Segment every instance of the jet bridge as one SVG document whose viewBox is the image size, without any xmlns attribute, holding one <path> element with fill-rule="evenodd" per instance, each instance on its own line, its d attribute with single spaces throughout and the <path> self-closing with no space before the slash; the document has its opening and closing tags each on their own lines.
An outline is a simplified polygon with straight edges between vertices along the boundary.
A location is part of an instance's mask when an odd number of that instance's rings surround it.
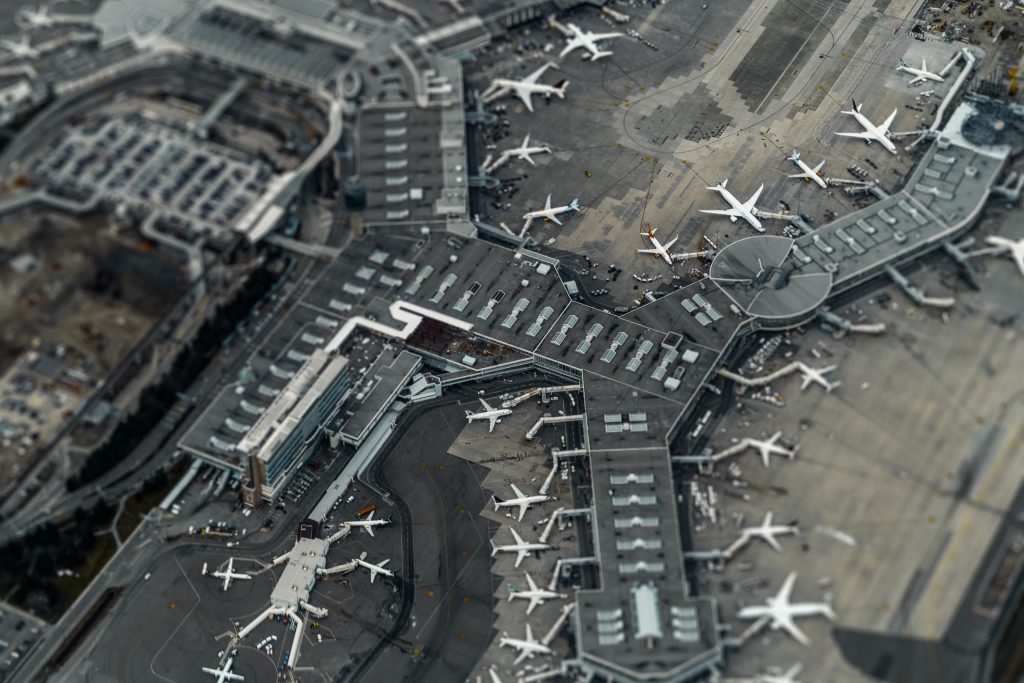
<svg viewBox="0 0 1024 683">
<path fill-rule="evenodd" d="M 585 414 L 577 415 L 551 416 L 541 417 L 533 427 L 529 430 L 525 436 L 526 440 L 532 440 L 544 425 L 565 423 L 570 422 L 583 422 L 586 418 Z"/>
</svg>

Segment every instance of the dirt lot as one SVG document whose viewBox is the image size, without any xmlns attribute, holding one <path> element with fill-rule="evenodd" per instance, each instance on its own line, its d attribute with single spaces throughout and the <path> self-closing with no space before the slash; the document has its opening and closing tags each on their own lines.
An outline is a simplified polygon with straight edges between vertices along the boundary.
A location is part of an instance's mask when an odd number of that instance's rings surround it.
<svg viewBox="0 0 1024 683">
<path fill-rule="evenodd" d="M 130 231 L 112 232 L 108 217 L 100 215 L 83 219 L 50 212 L 25 211 L 0 219 L 0 393 L 0 426 L 6 426 L 0 446 L 0 483 L 16 472 L 21 461 L 31 456 L 35 448 L 48 442 L 64 420 L 184 293 L 184 276 L 177 262 L 157 253 Z"/>
</svg>

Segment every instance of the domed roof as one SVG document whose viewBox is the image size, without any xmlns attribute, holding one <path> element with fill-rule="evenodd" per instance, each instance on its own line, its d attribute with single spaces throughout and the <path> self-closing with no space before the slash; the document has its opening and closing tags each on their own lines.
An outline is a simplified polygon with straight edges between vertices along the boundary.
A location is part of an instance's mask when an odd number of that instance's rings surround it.
<svg viewBox="0 0 1024 683">
<path fill-rule="evenodd" d="M 817 308 L 829 294 L 833 278 L 831 273 L 819 271 L 802 272 L 796 263 L 786 261 L 794 242 L 790 238 L 766 235 L 758 235 L 737 240 L 725 247 L 717 254 L 710 268 L 710 277 L 743 311 L 752 316 L 769 319 L 787 319 L 796 318 Z"/>
</svg>

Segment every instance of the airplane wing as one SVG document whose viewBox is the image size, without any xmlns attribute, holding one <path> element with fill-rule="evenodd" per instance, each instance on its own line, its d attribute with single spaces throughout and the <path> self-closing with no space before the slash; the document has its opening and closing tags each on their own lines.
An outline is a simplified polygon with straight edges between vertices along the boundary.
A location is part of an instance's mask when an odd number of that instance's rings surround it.
<svg viewBox="0 0 1024 683">
<path fill-rule="evenodd" d="M 516 498 L 521 498 L 525 497 L 524 495 L 518 488 L 514 483 L 510 483 L 510 487 L 511 487 L 514 493 Z"/>
<path fill-rule="evenodd" d="M 866 132 L 836 132 L 835 135 L 846 137 L 857 138 L 865 140 L 870 142 L 876 140 L 875 136 L 870 133 L 865 131 Z"/>
<path fill-rule="evenodd" d="M 776 597 L 776 603 L 788 604 L 790 600 L 792 591 L 797 577 L 797 572 L 791 572 L 787 577 L 779 591 Z"/>
<path fill-rule="evenodd" d="M 514 567 L 518 568 L 520 566 L 521 562 L 525 557 L 529 555 L 529 550 L 517 550 L 517 557 L 515 562 Z"/>
<path fill-rule="evenodd" d="M 781 552 L 782 550 L 781 545 L 775 538 L 771 533 L 763 535 L 764 540 L 776 551 Z"/>
<path fill-rule="evenodd" d="M 637 253 L 648 254 L 655 254 L 659 253 L 659 250 L 655 249 L 636 249 Z"/>
<path fill-rule="evenodd" d="M 515 540 L 516 544 L 521 545 L 525 544 L 523 540 L 515 529 L 510 527 L 509 529 Z"/>
<path fill-rule="evenodd" d="M 551 196 L 550 192 L 547 196 L 545 203 L 544 210 L 549 210 L 552 208 L 551 203 Z"/>
<path fill-rule="evenodd" d="M 518 155 L 519 159 L 525 161 L 531 165 L 536 166 L 536 162 L 534 162 L 529 154 L 523 153 L 522 152 Z"/>
<path fill-rule="evenodd" d="M 517 666 L 531 654 L 527 650 L 523 649 L 519 653 L 513 663 L 513 666 Z"/>
<path fill-rule="evenodd" d="M 489 418 L 489 433 L 492 433 L 495 426 L 499 418 L 493 416 Z"/>
<path fill-rule="evenodd" d="M 533 636 L 532 629 L 529 623 L 525 623 L 526 631 L 526 641 L 531 644 L 536 642 Z"/>
<path fill-rule="evenodd" d="M 922 60 L 921 72 L 927 72 L 927 66 L 926 61 L 923 57 Z"/>
<path fill-rule="evenodd" d="M 567 44 L 559 54 L 560 58 L 565 56 L 570 53 L 574 50 L 584 45 L 584 43 L 582 39 L 578 37 L 573 37 L 567 41 Z"/>
<path fill-rule="evenodd" d="M 528 147 L 530 138 L 530 134 L 527 134 L 525 137 L 521 147 L 524 148 Z"/>
<path fill-rule="evenodd" d="M 794 174 L 788 175 L 788 178 L 795 179 L 810 179 L 812 174 L 806 173 L 800 173 L 798 174 Z"/>
<path fill-rule="evenodd" d="M 528 111 L 532 114 L 533 110 L 531 96 L 530 92 L 522 88 L 518 87 L 514 87 L 516 94 L 521 100 Z"/>
<path fill-rule="evenodd" d="M 530 574 L 526 573 L 526 577 L 529 588 L 529 590 L 533 591 L 537 591 L 538 589 L 537 585 Z"/>
<path fill-rule="evenodd" d="M 825 161 L 824 159 L 820 162 L 814 167 L 813 167 L 812 171 L 816 174 L 818 174 L 823 167 Z"/>
<path fill-rule="evenodd" d="M 1021 273 L 1024 274 L 1024 251 L 1018 250 L 1011 250 L 1010 253 Z"/>
<path fill-rule="evenodd" d="M 756 202 L 762 192 L 764 188 L 764 184 L 762 183 L 758 190 L 743 204 L 744 208 L 748 211 L 753 211 L 755 207 Z"/>
<path fill-rule="evenodd" d="M 492 411 L 493 409 L 483 398 L 479 398 L 479 399 L 485 410 L 486 411 Z"/>
<path fill-rule="evenodd" d="M 596 34 L 591 34 L 590 36 L 591 40 L 596 41 L 600 41 L 622 36 L 624 34 L 617 32 L 608 32 L 610 33 Z"/>
<path fill-rule="evenodd" d="M 809 645 L 810 639 L 806 635 L 793 621 L 789 615 L 776 617 L 775 622 L 779 628 L 783 629 L 787 632 L 802 645 Z"/>
<path fill-rule="evenodd" d="M 894 110 L 884 122 L 878 128 L 881 133 L 887 133 L 890 127 L 894 120 L 898 110 L 894 108 Z"/>
<path fill-rule="evenodd" d="M 663 245 L 663 249 L 667 250 L 671 248 L 676 241 L 678 240 L 678 236 L 671 240 L 667 243 Z"/>
<path fill-rule="evenodd" d="M 548 62 L 521 80 L 524 83 L 533 84 L 537 82 L 542 75 L 555 64 Z"/>
<path fill-rule="evenodd" d="M 519 512 L 518 521 L 521 523 L 529 506 L 528 503 L 523 502 L 523 503 L 518 504 Z"/>
<path fill-rule="evenodd" d="M 535 608 L 542 603 L 541 599 L 534 596 L 530 598 L 530 600 L 526 612 L 527 615 L 530 615 Z"/>
<path fill-rule="evenodd" d="M 561 226 L 563 223 L 555 215 L 552 215 L 548 216 L 552 221 Z"/>
<path fill-rule="evenodd" d="M 730 209 L 714 210 L 700 210 L 700 212 L 712 214 L 728 216 L 734 223 L 739 215 L 739 212 L 734 209 Z"/>
<path fill-rule="evenodd" d="M 914 85 L 918 83 L 922 83 L 926 80 L 924 76 L 918 75 L 908 81 L 908 85 Z"/>
<path fill-rule="evenodd" d="M 374 537 L 374 532 L 372 526 L 373 525 L 364 525 L 363 527 L 366 532 L 372 537 Z"/>
</svg>

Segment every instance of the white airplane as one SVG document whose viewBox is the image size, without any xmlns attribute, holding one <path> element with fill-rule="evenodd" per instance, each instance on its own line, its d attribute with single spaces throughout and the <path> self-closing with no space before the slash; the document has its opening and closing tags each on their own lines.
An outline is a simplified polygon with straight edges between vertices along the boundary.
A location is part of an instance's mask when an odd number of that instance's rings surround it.
<svg viewBox="0 0 1024 683">
<path fill-rule="evenodd" d="M 801 683 L 795 678 L 801 671 L 803 666 L 802 662 L 797 662 L 784 673 L 780 675 L 766 674 L 764 673 L 757 676 L 758 683 Z"/>
<path fill-rule="evenodd" d="M 514 565 L 518 569 L 522 560 L 532 552 L 550 549 L 549 545 L 542 543 L 528 543 L 523 540 L 514 528 L 508 527 L 515 540 L 515 544 L 505 545 L 497 545 L 491 540 L 492 549 L 491 558 L 500 552 L 514 552 L 518 554 Z"/>
<path fill-rule="evenodd" d="M 25 7 L 18 10 L 16 17 L 16 22 L 28 28 L 47 28 L 55 25 L 55 19 L 50 15 L 48 7 L 41 6 L 37 8 Z"/>
<path fill-rule="evenodd" d="M 827 189 L 827 185 L 824 180 L 819 174 L 826 160 L 822 160 L 819 164 L 812 168 L 808 166 L 805 162 L 801 160 L 799 152 L 794 148 L 792 154 L 789 158 L 794 163 L 801 169 L 802 173 L 787 176 L 792 179 L 803 179 L 813 181 L 821 187 Z"/>
<path fill-rule="evenodd" d="M 344 523 L 351 527 L 360 527 L 372 537 L 374 537 L 373 526 L 382 526 L 390 524 L 390 519 L 373 519 L 375 512 L 374 510 L 364 520 L 349 521 Z"/>
<path fill-rule="evenodd" d="M 544 589 L 540 589 L 530 575 L 526 572 L 526 579 L 530 589 L 521 591 L 510 589 L 508 599 L 510 602 L 516 599 L 530 600 L 526 610 L 527 617 L 539 605 L 550 599 L 565 599 L 567 595 Z"/>
<path fill-rule="evenodd" d="M 899 109 L 895 109 L 890 115 L 880 126 L 876 126 L 861 113 L 862 104 L 858 104 L 853 100 L 854 110 L 843 110 L 841 113 L 853 116 L 865 130 L 859 133 L 853 133 L 835 132 L 839 136 L 863 139 L 869 145 L 873 142 L 879 142 L 886 150 L 897 155 L 897 150 L 894 144 L 888 137 L 889 129 Z"/>
<path fill-rule="evenodd" d="M 778 431 L 766 440 L 750 438 L 746 439 L 748 446 L 754 448 L 759 451 L 763 463 L 766 468 L 770 467 L 770 455 L 783 455 L 792 460 L 795 456 L 796 448 L 787 447 L 777 444 L 782 435 L 782 431 Z"/>
<path fill-rule="evenodd" d="M 944 78 L 940 75 L 927 70 L 926 62 L 922 57 L 922 64 L 920 70 L 910 66 L 900 57 L 897 71 L 911 74 L 915 77 L 908 82 L 908 85 L 914 85 L 918 83 L 922 83 L 928 80 L 939 82 L 943 82 Z"/>
<path fill-rule="evenodd" d="M 801 391 L 805 390 L 810 384 L 814 383 L 821 386 L 829 393 L 842 384 L 838 381 L 831 381 L 825 376 L 829 372 L 834 371 L 838 366 L 832 365 L 820 368 L 812 368 L 800 362 L 799 370 L 802 375 Z"/>
<path fill-rule="evenodd" d="M 740 619 L 748 620 L 766 618 L 770 620 L 770 626 L 773 630 L 782 629 L 803 645 L 809 645 L 810 639 L 794 624 L 794 618 L 821 615 L 833 620 L 837 617 L 828 603 L 791 603 L 790 599 L 795 581 L 797 576 L 797 572 L 790 572 L 776 596 L 767 598 L 765 606 L 750 606 L 740 609 L 737 615 Z"/>
<path fill-rule="evenodd" d="M 560 59 L 580 47 L 586 49 L 589 55 L 584 57 L 594 61 L 604 57 L 612 55 L 612 51 L 602 50 L 597 43 L 602 40 L 606 40 L 623 36 L 621 32 L 596 33 L 589 31 L 584 31 L 574 23 L 567 24 L 569 40 L 559 55 Z"/>
<path fill-rule="evenodd" d="M 678 236 L 674 238 L 664 245 L 657 239 L 655 235 L 657 228 L 648 228 L 645 234 L 653 246 L 653 248 L 647 249 L 637 249 L 637 253 L 648 254 L 654 254 L 666 261 L 670 266 L 673 263 L 672 256 L 669 251 L 673 244 L 678 240 Z"/>
<path fill-rule="evenodd" d="M 484 411 L 475 413 L 466 410 L 466 416 L 469 423 L 479 420 L 489 420 L 489 433 L 493 431 L 495 424 L 501 421 L 501 417 L 511 414 L 512 410 L 503 408 L 497 409 L 493 408 L 481 397 L 480 401 L 484 408 Z"/>
<path fill-rule="evenodd" d="M 528 111 L 533 112 L 532 99 L 533 94 L 539 94 L 549 98 L 553 95 L 564 99 L 565 90 L 569 83 L 566 79 L 553 85 L 549 85 L 538 82 L 539 78 L 550 68 L 558 66 L 552 62 L 548 62 L 521 80 L 502 78 L 496 78 L 492 83 L 481 95 L 484 103 L 488 103 L 514 92 L 521 99 Z"/>
<path fill-rule="evenodd" d="M 39 56 L 39 51 L 31 46 L 30 36 L 23 34 L 20 40 L 0 39 L 0 47 L 14 59 L 34 59 Z"/>
<path fill-rule="evenodd" d="M 742 203 L 726 188 L 728 180 L 724 180 L 715 186 L 705 188 L 719 192 L 731 208 L 724 210 L 701 210 L 701 212 L 728 216 L 732 222 L 736 222 L 738 218 L 742 218 L 746 221 L 755 229 L 760 232 L 764 231 L 761 223 L 758 219 L 755 204 L 764 188 L 763 182 L 760 187 L 747 202 Z"/>
<path fill-rule="evenodd" d="M 236 674 L 231 672 L 234 656 L 235 655 L 231 655 L 222 668 L 215 668 L 203 667 L 202 671 L 216 677 L 216 683 L 227 683 L 227 681 L 241 681 L 245 679 L 242 675 Z"/>
<path fill-rule="evenodd" d="M 391 561 L 388 558 L 377 564 L 370 563 L 365 560 L 366 553 L 364 552 L 361 557 L 352 559 L 356 564 L 366 569 L 370 572 L 370 584 L 374 583 L 376 576 L 379 574 L 389 578 L 394 577 L 394 572 L 383 568 Z"/>
<path fill-rule="evenodd" d="M 510 158 L 514 156 L 520 160 L 525 161 L 532 165 L 537 165 L 532 159 L 532 155 L 542 153 L 551 153 L 551 148 L 546 144 L 539 146 L 529 147 L 530 135 L 526 134 L 522 144 L 518 147 L 503 151 L 501 154 L 502 157 L 508 156 Z"/>
<path fill-rule="evenodd" d="M 246 573 L 237 573 L 233 571 L 233 557 L 229 557 L 228 566 L 226 571 L 220 571 L 208 572 L 208 567 L 206 562 L 203 566 L 203 575 L 207 575 L 224 580 L 223 587 L 224 592 L 228 590 L 232 581 L 237 579 L 244 580 L 251 580 L 252 576 Z"/>
<path fill-rule="evenodd" d="M 579 211 L 580 207 L 578 198 L 574 198 L 568 205 L 557 207 L 551 207 L 551 195 L 549 194 L 546 199 L 545 205 L 544 209 L 537 210 L 529 212 L 523 215 L 525 222 L 523 231 L 527 230 L 534 219 L 539 218 L 552 221 L 559 225 L 563 224 L 557 217 L 558 215 L 572 211 Z"/>
<path fill-rule="evenodd" d="M 742 529 L 739 537 L 724 553 L 730 557 L 753 538 L 761 538 L 777 552 L 781 552 L 781 544 L 776 540 L 777 535 L 799 534 L 798 528 L 794 525 L 772 525 L 773 513 L 769 511 L 766 515 L 763 523 L 758 526 Z"/>
<path fill-rule="evenodd" d="M 492 500 L 497 512 L 500 508 L 511 507 L 519 507 L 518 521 L 521 522 L 528 508 L 532 505 L 555 499 L 553 496 L 541 495 L 525 496 L 514 484 L 509 483 L 516 497 L 511 499 L 504 500 L 492 495 Z"/>
<path fill-rule="evenodd" d="M 985 238 L 986 243 L 996 248 L 998 253 L 1006 253 L 1010 255 L 1023 275 L 1024 275 L 1024 240 L 1014 240 L 999 236 L 992 235 Z"/>
<path fill-rule="evenodd" d="M 505 164 L 513 157 L 526 162 L 534 166 L 537 164 L 532 160 L 532 155 L 543 153 L 552 153 L 551 147 L 546 144 L 539 146 L 529 146 L 530 135 L 527 134 L 521 145 L 513 148 L 501 151 L 497 159 L 489 163 L 487 163 L 481 168 L 486 172 L 490 172 L 495 170 Z"/>
<path fill-rule="evenodd" d="M 554 654 L 552 649 L 536 640 L 533 636 L 531 627 L 527 622 L 525 639 L 519 639 L 509 638 L 506 633 L 499 639 L 499 647 L 510 647 L 515 649 L 519 653 L 517 657 L 513 662 L 513 666 L 518 666 L 524 659 L 531 658 L 537 654 L 548 655 Z"/>
</svg>

